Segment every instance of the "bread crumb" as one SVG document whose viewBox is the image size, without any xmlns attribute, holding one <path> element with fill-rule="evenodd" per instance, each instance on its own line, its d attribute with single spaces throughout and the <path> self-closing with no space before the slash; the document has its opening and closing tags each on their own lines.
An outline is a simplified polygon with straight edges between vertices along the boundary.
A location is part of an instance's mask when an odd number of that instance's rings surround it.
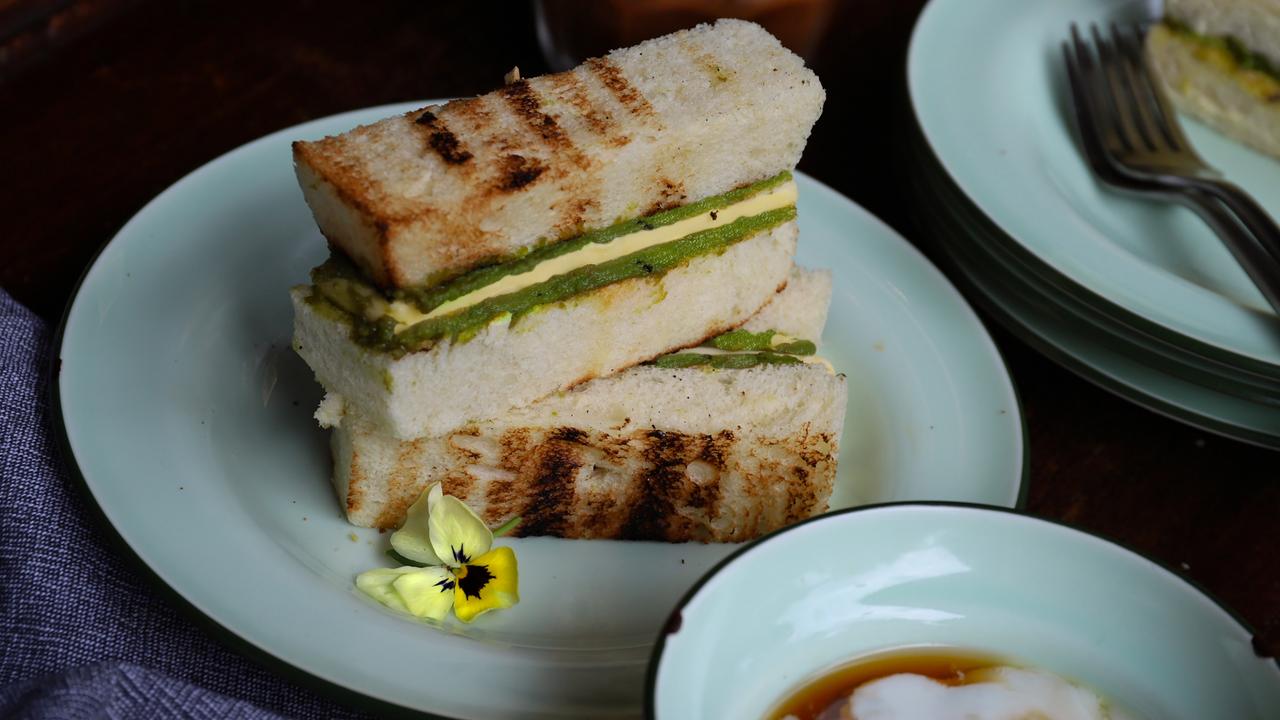
<svg viewBox="0 0 1280 720">
<path fill-rule="evenodd" d="M 337 393 L 327 392 L 314 414 L 316 420 L 321 427 L 327 429 L 339 427 L 345 412 L 345 402 L 343 396 Z"/>
</svg>

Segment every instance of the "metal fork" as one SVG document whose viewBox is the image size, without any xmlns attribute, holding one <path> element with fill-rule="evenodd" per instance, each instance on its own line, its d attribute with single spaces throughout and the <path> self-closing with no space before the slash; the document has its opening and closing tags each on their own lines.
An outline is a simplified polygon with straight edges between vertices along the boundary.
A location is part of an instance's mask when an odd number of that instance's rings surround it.
<svg viewBox="0 0 1280 720">
<path fill-rule="evenodd" d="M 1143 56 L 1141 28 L 1134 26 L 1124 33 L 1112 23 L 1110 45 L 1103 39 L 1096 25 L 1091 25 L 1091 33 L 1099 55 L 1112 105 L 1121 131 L 1116 143 L 1107 147 L 1118 161 L 1135 173 L 1177 186 L 1192 187 L 1217 197 L 1232 210 L 1271 254 L 1280 261 L 1280 229 L 1264 210 L 1243 190 L 1222 178 L 1221 174 L 1200 158 L 1182 132 L 1180 124 L 1162 88 L 1153 79 Z"/>
<path fill-rule="evenodd" d="M 1233 217 L 1228 208 L 1235 209 L 1220 196 L 1226 181 L 1212 180 L 1218 192 L 1200 185 L 1211 180 L 1202 177 L 1173 179 L 1169 174 L 1140 170 L 1120 160 L 1142 153 L 1141 158 L 1153 158 L 1157 141 L 1168 157 L 1183 157 L 1183 150 L 1209 172 L 1214 172 L 1200 161 L 1177 127 L 1177 121 L 1158 88 L 1152 84 L 1140 54 L 1133 55 L 1134 45 L 1126 42 L 1127 66 L 1118 66 L 1114 49 L 1103 40 L 1095 25 L 1092 29 L 1099 60 L 1095 63 L 1094 56 L 1073 23 L 1070 43 L 1064 42 L 1062 47 L 1068 74 L 1073 108 L 1084 154 L 1094 172 L 1102 181 L 1119 189 L 1184 204 L 1198 213 L 1229 249 L 1271 306 L 1280 313 L 1280 232 L 1272 239 L 1277 253 L 1269 254 L 1262 239 L 1251 231 L 1259 218 Z M 1155 107 L 1124 100 L 1121 92 L 1131 92 L 1133 85 L 1121 88 L 1119 83 L 1141 80 Z M 1123 112 L 1117 110 L 1117 97 L 1128 103 Z M 1113 25 L 1112 32 L 1118 47 L 1121 34 Z M 1264 211 L 1254 205 L 1263 222 L 1269 223 Z M 1180 150 L 1172 151 L 1175 142 Z"/>
</svg>

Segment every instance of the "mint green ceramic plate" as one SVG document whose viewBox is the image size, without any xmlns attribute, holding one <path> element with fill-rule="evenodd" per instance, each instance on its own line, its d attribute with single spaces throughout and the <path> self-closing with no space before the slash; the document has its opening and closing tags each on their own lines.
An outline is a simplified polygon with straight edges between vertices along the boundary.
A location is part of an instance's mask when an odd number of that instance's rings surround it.
<svg viewBox="0 0 1280 720">
<path fill-rule="evenodd" d="M 1110 318 L 1062 287 L 1016 254 L 1013 241 L 999 233 L 945 176 L 925 146 L 915 144 L 914 167 L 921 181 L 914 188 L 918 201 L 936 204 L 946 211 L 922 218 L 932 240 L 936 240 L 954 281 L 989 312 L 1038 350 L 1101 386 L 1157 412 L 1222 435 L 1270 447 L 1280 447 L 1280 414 L 1274 405 L 1274 385 L 1251 385 L 1240 382 L 1243 378 L 1216 374 L 1217 368 L 1189 364 L 1187 354 L 1170 352 L 1169 346 Z"/>
<path fill-rule="evenodd" d="M 902 504 L 852 510 L 811 520 L 751 544 L 707 576 L 682 602 L 650 665 L 650 718 L 760 718 L 800 682 L 858 656 L 893 648 L 938 645 L 974 650 L 1055 673 L 1080 683 L 1145 720 L 1271 720 L 1280 716 L 1280 665 L 1253 653 L 1251 633 L 1228 612 L 1179 576 L 1128 550 L 1078 530 L 1011 512 L 955 505 Z"/>
<path fill-rule="evenodd" d="M 1275 407 L 1194 382 L 1162 369 L 1166 359 L 1131 336 L 1098 326 L 1075 305 L 1061 295 L 1046 291 L 1044 283 L 1024 275 L 984 239 L 980 239 L 971 227 L 954 221 L 932 224 L 934 235 L 945 243 L 944 253 L 957 274 L 951 274 L 963 288 L 976 294 L 987 310 L 1035 348 L 1088 379 L 1151 410 L 1225 436 L 1269 447 L 1280 447 L 1280 414 Z"/>
<path fill-rule="evenodd" d="M 1280 378 L 1280 323 L 1227 250 L 1195 215 L 1183 208 L 1120 195 L 1101 186 L 1091 174 L 1075 145 L 1060 49 L 1070 23 L 1134 22 L 1149 17 L 1148 3 L 1136 1 L 1066 0 L 1051 3 L 1014 0 L 932 0 L 917 23 L 909 50 L 908 81 L 912 105 L 927 141 L 952 180 L 1011 239 L 1090 295 L 1160 329 L 1188 347 L 1253 371 Z M 1185 121 L 1188 136 L 1200 153 L 1276 216 L 1280 216 L 1280 162 L 1251 151 L 1191 121 Z"/>
<path fill-rule="evenodd" d="M 65 320 L 60 350 L 59 405 L 69 449 L 92 495 L 123 539 L 160 579 L 199 611 L 254 647 L 315 677 L 378 700 L 447 716 L 488 718 L 625 717 L 640 713 L 643 673 L 651 643 L 674 601 L 733 547 L 529 539 L 513 541 L 521 563 L 521 605 L 447 634 L 393 616 L 353 591 L 352 579 L 361 570 L 386 564 L 384 535 L 347 526 L 332 495 L 326 438 L 309 417 L 320 395 L 309 371 L 289 348 L 292 319 L 287 294 L 327 252 L 293 179 L 289 141 L 336 133 L 422 104 L 375 108 L 319 120 L 263 138 L 214 161 L 167 189 L 128 223 L 89 269 Z M 801 262 L 834 269 L 835 292 L 824 352 L 850 379 L 850 404 L 833 507 L 915 498 L 962 500 L 1008 506 L 1018 499 L 1024 464 L 1021 418 L 1010 380 L 990 339 L 960 295 L 910 245 L 856 205 L 809 178 L 801 177 Z"/>
</svg>

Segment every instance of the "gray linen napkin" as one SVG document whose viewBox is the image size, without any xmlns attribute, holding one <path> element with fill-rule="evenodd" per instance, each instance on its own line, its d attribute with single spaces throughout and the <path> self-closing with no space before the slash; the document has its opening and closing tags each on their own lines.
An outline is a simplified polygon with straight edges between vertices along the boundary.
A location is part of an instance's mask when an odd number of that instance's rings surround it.
<svg viewBox="0 0 1280 720">
<path fill-rule="evenodd" d="M 220 645 L 182 614 L 122 552 L 72 480 L 58 453 L 48 403 L 50 336 L 43 322 L 0 288 L 0 717 L 78 720 L 92 718 L 364 718 L 294 684 Z"/>
</svg>

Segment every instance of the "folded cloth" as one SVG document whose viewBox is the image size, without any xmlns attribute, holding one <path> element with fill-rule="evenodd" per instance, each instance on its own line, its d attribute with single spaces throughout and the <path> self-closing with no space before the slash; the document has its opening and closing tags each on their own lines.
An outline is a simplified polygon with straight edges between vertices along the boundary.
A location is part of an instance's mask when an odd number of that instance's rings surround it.
<svg viewBox="0 0 1280 720">
<path fill-rule="evenodd" d="M 0 718 L 86 718 L 365 718 L 299 686 L 236 654 L 209 637 L 150 585 L 150 581 L 106 539 L 112 531 L 100 525 L 58 456 L 47 400 L 49 333 L 42 321 L 0 289 Z"/>
</svg>

